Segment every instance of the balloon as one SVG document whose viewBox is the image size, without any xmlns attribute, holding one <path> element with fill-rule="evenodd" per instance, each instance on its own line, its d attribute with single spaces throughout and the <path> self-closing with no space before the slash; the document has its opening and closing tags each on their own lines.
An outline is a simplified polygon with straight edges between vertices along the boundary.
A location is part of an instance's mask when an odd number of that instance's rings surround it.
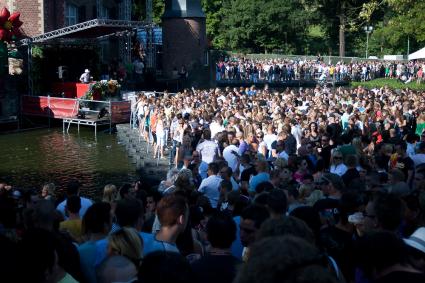
<svg viewBox="0 0 425 283">
<path fill-rule="evenodd" d="M 12 22 L 15 27 L 15 21 L 19 21 L 20 13 L 18 12 L 14 12 L 11 16 L 10 14 L 9 21 L 11 21 Z"/>
<path fill-rule="evenodd" d="M 21 35 L 21 33 L 19 29 L 22 25 L 23 23 L 20 19 L 20 14 L 19 12 L 15 12 L 11 14 L 10 13 L 7 8 L 4 7 L 0 12 L 0 42 L 4 41 L 9 42 L 13 39 L 17 39 L 15 38 Z"/>
<path fill-rule="evenodd" d="M 9 10 L 5 7 L 0 11 L 0 24 L 1 26 L 9 19 L 10 15 L 10 14 Z"/>
</svg>

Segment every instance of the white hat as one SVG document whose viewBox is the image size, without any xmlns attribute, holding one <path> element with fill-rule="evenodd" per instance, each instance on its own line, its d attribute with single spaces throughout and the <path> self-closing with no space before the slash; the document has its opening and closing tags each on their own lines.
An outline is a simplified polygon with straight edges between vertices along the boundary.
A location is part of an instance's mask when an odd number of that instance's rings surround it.
<svg viewBox="0 0 425 283">
<path fill-rule="evenodd" d="M 403 239 L 406 244 L 424 253 L 425 253 L 425 227 L 420 227 L 407 239 Z"/>
<path fill-rule="evenodd" d="M 89 69 L 85 69 L 85 73 L 89 73 L 90 72 Z"/>
</svg>

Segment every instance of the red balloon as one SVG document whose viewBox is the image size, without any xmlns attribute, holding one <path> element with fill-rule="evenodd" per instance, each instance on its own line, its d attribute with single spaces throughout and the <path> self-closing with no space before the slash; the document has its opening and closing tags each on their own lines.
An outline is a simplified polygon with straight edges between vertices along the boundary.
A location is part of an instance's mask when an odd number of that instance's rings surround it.
<svg viewBox="0 0 425 283">
<path fill-rule="evenodd" d="M 11 16 L 10 14 L 9 21 L 11 21 L 14 26 L 16 26 L 16 24 L 15 23 L 19 21 L 20 13 L 18 12 L 14 12 Z"/>
<path fill-rule="evenodd" d="M 14 38 L 18 37 L 22 34 L 21 33 L 19 29 L 22 26 L 23 22 L 18 18 L 20 18 L 20 14 L 19 12 L 15 12 L 11 15 L 9 11 L 5 6 L 0 12 L 0 41 L 5 41 L 9 42 Z M 11 30 L 8 30 L 4 28 L 4 24 L 8 21 L 11 21 L 9 25 L 8 23 L 8 29 L 11 23 Z"/>
<path fill-rule="evenodd" d="M 10 15 L 10 14 L 9 10 L 5 7 L 0 11 L 0 25 L 2 25 L 9 19 Z"/>
</svg>

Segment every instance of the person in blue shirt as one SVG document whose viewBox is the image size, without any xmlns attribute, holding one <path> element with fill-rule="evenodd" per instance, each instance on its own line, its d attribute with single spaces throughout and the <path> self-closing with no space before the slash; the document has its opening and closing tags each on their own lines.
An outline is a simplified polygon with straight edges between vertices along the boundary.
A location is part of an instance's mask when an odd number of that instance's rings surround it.
<svg viewBox="0 0 425 283">
<path fill-rule="evenodd" d="M 258 172 L 257 175 L 253 176 L 249 182 L 249 191 L 253 193 L 254 193 L 257 186 L 259 183 L 270 181 L 270 175 L 268 172 L 268 165 L 267 161 L 263 160 L 258 160 L 256 166 L 256 171 Z"/>
<path fill-rule="evenodd" d="M 184 232 L 188 223 L 189 213 L 189 209 L 188 205 L 183 197 L 175 194 L 170 194 L 163 197 L 157 205 L 157 214 L 161 227 L 160 229 L 154 237 L 151 247 L 145 250 L 145 255 L 156 251 L 173 252 L 179 253 L 176 243 L 178 236 Z"/>
<path fill-rule="evenodd" d="M 147 250 L 148 251 L 151 249 L 153 241 L 153 235 L 148 233 L 140 232 L 142 230 L 144 215 L 144 211 L 142 203 L 140 200 L 133 198 L 128 197 L 117 202 L 117 205 L 115 211 L 116 222 L 111 230 L 112 233 L 118 230 L 123 227 L 134 228 L 139 231 L 139 235 L 143 241 L 143 248 L 142 255 L 145 255 Z M 105 238 L 96 242 L 96 259 L 95 266 L 97 266 L 106 258 L 107 254 L 108 243 L 108 239 Z"/>
<path fill-rule="evenodd" d="M 111 207 L 109 203 L 104 202 L 96 203 L 89 207 L 82 221 L 82 232 L 88 240 L 77 248 L 80 255 L 80 264 L 81 270 L 86 282 L 96 282 L 96 267 L 95 269 L 97 250 L 97 242 L 105 239 L 111 227 Z"/>
</svg>

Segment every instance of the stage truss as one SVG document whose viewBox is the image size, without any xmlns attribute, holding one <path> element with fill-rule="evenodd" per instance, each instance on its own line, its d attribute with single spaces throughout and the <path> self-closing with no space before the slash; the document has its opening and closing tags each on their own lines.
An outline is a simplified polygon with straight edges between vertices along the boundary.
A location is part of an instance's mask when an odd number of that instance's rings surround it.
<svg viewBox="0 0 425 283">
<path fill-rule="evenodd" d="M 98 19 L 94 19 L 89 21 L 83 22 L 75 25 L 69 26 L 49 32 L 30 38 L 21 40 L 21 45 L 26 45 L 30 43 L 39 43 L 48 41 L 57 38 L 63 37 L 68 35 L 77 33 L 83 31 L 96 28 L 119 28 L 134 29 L 147 28 L 148 24 L 144 22 L 136 21 L 120 20 Z"/>
</svg>

